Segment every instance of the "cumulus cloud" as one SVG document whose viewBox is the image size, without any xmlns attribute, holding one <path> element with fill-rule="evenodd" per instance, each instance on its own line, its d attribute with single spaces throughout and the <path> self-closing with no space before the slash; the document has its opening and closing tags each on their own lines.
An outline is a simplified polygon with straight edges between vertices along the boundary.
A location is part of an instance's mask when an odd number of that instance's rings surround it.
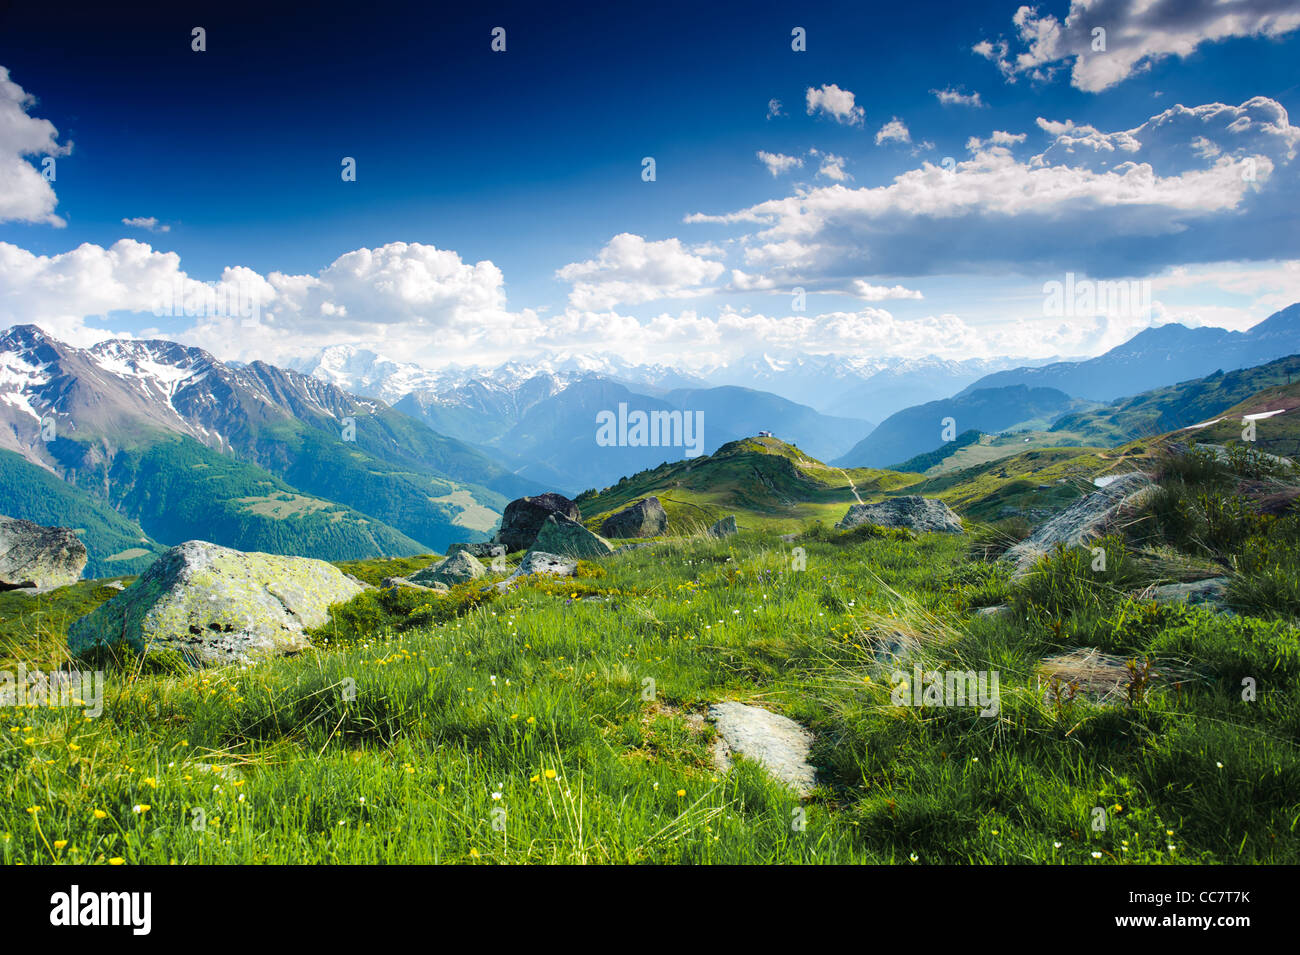
<svg viewBox="0 0 1300 955">
<path fill-rule="evenodd" d="M 830 153 L 824 153 L 814 148 L 808 151 L 810 156 L 820 159 L 820 163 L 817 175 L 838 182 L 849 181 L 852 177 L 845 171 L 844 166 L 846 161 L 845 157 Z"/>
<path fill-rule="evenodd" d="M 761 225 L 747 240 L 746 264 L 781 281 L 814 278 L 978 272 L 994 265 L 1018 273 L 1069 270 L 1104 275 L 1146 273 L 1174 264 L 1238 259 L 1293 258 L 1300 254 L 1300 234 L 1277 226 L 1300 215 L 1294 159 L 1299 132 L 1277 102 L 1259 96 L 1239 106 L 1174 107 L 1129 130 L 1108 133 L 1068 121 L 1042 120 L 1038 132 L 1048 140 L 1043 152 L 1022 162 L 1006 146 L 1021 135 L 1004 133 L 988 143 L 975 142 L 971 157 L 950 170 L 925 162 L 882 186 L 853 188 L 837 183 L 723 214 L 693 214 L 686 221 Z M 1215 142 L 1220 152 L 1211 156 L 1194 142 L 1199 135 Z"/>
<path fill-rule="evenodd" d="M 887 142 L 894 142 L 911 143 L 910 133 L 904 122 L 897 117 L 893 117 L 890 121 L 884 124 L 875 135 L 875 141 L 877 145 Z"/>
<path fill-rule="evenodd" d="M 780 100 L 774 98 L 769 100 L 768 104 L 766 117 L 769 119 L 785 115 L 782 111 L 782 104 Z"/>
<path fill-rule="evenodd" d="M 942 105 L 962 105 L 977 108 L 981 108 L 987 105 L 983 102 L 979 91 L 967 94 L 951 88 L 940 90 L 935 88 L 930 91 Z"/>
<path fill-rule="evenodd" d="M 134 217 L 132 218 L 122 218 L 122 224 L 130 227 L 143 229 L 153 232 L 169 232 L 171 227 L 166 224 L 161 224 L 156 217 Z"/>
<path fill-rule="evenodd" d="M 664 298 L 685 297 L 705 294 L 711 291 L 707 286 L 718 279 L 724 271 L 723 263 L 690 252 L 675 238 L 658 241 L 647 241 L 641 236 L 624 233 L 613 237 L 592 260 L 569 264 L 556 271 L 557 277 L 574 284 L 568 300 L 574 308 L 597 310 L 610 308 L 618 304 L 640 304 Z"/>
<path fill-rule="evenodd" d="M 803 160 L 797 157 L 776 153 L 771 153 L 760 150 L 756 154 L 758 159 L 764 164 L 773 177 L 803 165 Z"/>
<path fill-rule="evenodd" d="M 0 65 L 0 222 L 9 221 L 46 224 L 61 227 L 67 223 L 54 212 L 58 201 L 50 181 L 24 157 L 57 157 L 70 154 L 72 144 L 59 145 L 57 129 L 49 121 L 31 116 L 28 111 L 35 103 L 35 98 L 10 79 L 9 70 Z"/>
<path fill-rule="evenodd" d="M 176 253 L 158 251 L 137 240 L 121 239 L 108 249 L 88 243 L 60 255 L 39 256 L 8 243 L 0 243 L 0 324 L 32 322 L 73 343 L 86 344 L 106 337 L 104 330 L 86 325 L 86 318 L 117 312 L 154 314 L 163 322 L 162 337 L 178 337 L 177 326 L 189 323 L 181 337 L 225 357 L 269 358 L 302 352 L 302 342 L 387 341 L 406 355 L 432 357 L 489 343 L 503 347 L 527 347 L 544 331 L 542 322 L 533 310 L 507 311 L 501 273 L 491 262 L 466 263 L 454 252 L 415 243 L 396 243 L 348 252 L 315 274 L 260 273 L 242 266 L 227 267 L 215 281 L 199 281 L 185 272 Z M 245 325 L 254 310 L 259 324 Z"/>
<path fill-rule="evenodd" d="M 257 299 L 262 321 L 251 328 L 229 313 L 167 314 L 139 334 L 174 339 L 204 347 L 221 358 L 280 362 L 327 344 L 350 343 L 437 367 L 455 361 L 493 363 L 529 355 L 613 352 L 632 361 L 670 361 L 685 367 L 730 359 L 755 349 L 894 355 L 900 357 L 1092 354 L 1125 341 L 1142 328 L 1168 321 L 1241 328 L 1300 297 L 1300 260 L 1222 263 L 1172 268 L 1151 281 L 1156 292 L 1176 295 L 1203 288 L 1254 299 L 1252 308 L 1176 309 L 1156 300 L 1149 314 L 1102 315 L 1061 321 L 1034 317 L 976 324 L 951 313 L 904 319 L 876 306 L 809 314 L 764 313 L 724 306 L 711 316 L 690 309 L 638 319 L 611 308 L 567 307 L 556 315 L 506 310 L 501 273 L 490 262 L 466 263 L 455 252 L 402 242 L 349 252 L 315 273 L 297 275 L 231 266 L 209 283 L 186 274 L 177 255 L 128 238 L 107 249 L 87 243 L 60 255 L 43 256 L 0 242 L 0 325 L 32 321 L 63 340 L 84 346 L 111 336 L 111 330 L 87 326 L 87 318 L 121 312 L 150 313 L 158 306 L 160 291 L 179 288 L 186 303 L 228 291 Z M 877 285 L 855 278 L 850 293 L 867 302 L 921 299 L 921 293 L 902 285 Z M 750 275 L 734 270 L 732 286 L 772 291 L 778 287 L 770 275 Z M 661 246 L 645 255 L 665 259 L 670 251 Z M 796 256 L 805 247 L 792 241 Z M 627 260 L 626 250 L 610 256 Z"/>
<path fill-rule="evenodd" d="M 825 114 L 839 123 L 847 125 L 862 125 L 865 118 L 864 108 L 855 105 L 855 95 L 850 91 L 841 89 L 835 84 L 826 84 L 818 88 L 808 87 L 806 91 L 806 110 L 808 115 L 819 113 Z"/>
<path fill-rule="evenodd" d="M 980 41 L 971 50 L 994 63 L 1010 83 L 1023 74 L 1037 80 L 1049 80 L 1068 65 L 1071 85 L 1083 91 L 1100 92 L 1150 68 L 1156 61 L 1169 56 L 1187 57 L 1204 44 L 1237 37 L 1278 37 L 1300 28 L 1300 11 L 1292 0 L 1073 0 L 1063 22 L 1051 14 L 1039 15 L 1035 7 L 1020 6 L 1012 18 L 1015 40 Z M 1017 43 L 1021 50 L 1012 55 L 1011 42 Z"/>
</svg>

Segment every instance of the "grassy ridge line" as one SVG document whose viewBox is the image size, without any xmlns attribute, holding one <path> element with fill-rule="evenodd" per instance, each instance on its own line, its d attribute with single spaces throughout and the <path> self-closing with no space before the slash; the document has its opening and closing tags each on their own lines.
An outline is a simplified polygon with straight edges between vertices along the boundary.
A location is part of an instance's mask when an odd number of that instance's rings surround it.
<svg viewBox="0 0 1300 955">
<path fill-rule="evenodd" d="M 920 479 L 918 475 L 906 475 L 884 470 L 860 468 L 844 471 L 811 458 L 796 447 L 774 438 L 751 438 L 732 442 L 718 449 L 713 455 L 662 465 L 624 479 L 612 487 L 579 496 L 576 501 L 588 526 L 596 529 L 605 518 L 647 496 L 658 496 L 668 515 L 671 528 L 687 531 L 713 522 L 729 514 L 736 514 L 744 526 L 792 532 L 809 520 L 838 521 L 855 501 L 849 481 L 854 482 L 863 498 L 901 489 Z"/>
</svg>

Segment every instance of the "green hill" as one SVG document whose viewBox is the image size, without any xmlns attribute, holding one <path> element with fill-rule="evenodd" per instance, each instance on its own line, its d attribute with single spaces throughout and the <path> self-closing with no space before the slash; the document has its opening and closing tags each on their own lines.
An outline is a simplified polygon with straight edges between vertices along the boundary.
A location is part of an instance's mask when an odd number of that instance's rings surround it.
<svg viewBox="0 0 1300 955">
<path fill-rule="evenodd" d="M 900 489 L 918 480 L 920 476 L 869 468 L 840 469 L 810 457 L 794 446 L 774 438 L 745 438 L 723 445 L 713 454 L 685 461 L 667 463 L 620 480 L 612 487 L 584 492 L 576 500 L 588 525 L 595 528 L 607 516 L 649 495 L 657 496 L 668 514 L 671 529 L 681 532 L 734 513 L 744 525 L 793 530 L 806 520 L 838 521 L 855 500 L 854 489 L 864 499 Z"/>
<path fill-rule="evenodd" d="M 1214 422 L 1201 427 L 1181 431 L 1170 437 L 1231 446 L 1247 444 L 1243 439 L 1244 419 L 1247 415 L 1269 415 L 1254 420 L 1254 440 L 1248 444 L 1257 450 L 1300 460 L 1300 381 L 1266 389 L 1222 411 Z"/>
<path fill-rule="evenodd" d="M 334 501 L 311 496 L 264 469 L 215 451 L 189 438 L 169 435 L 145 447 L 119 452 L 105 477 L 105 486 L 114 504 L 130 514 L 151 537 L 169 546 L 195 537 L 243 550 L 341 560 L 381 555 L 400 556 L 427 552 L 431 549 L 382 522 Z"/>
<path fill-rule="evenodd" d="M 1300 380 L 1300 355 L 1293 355 L 1263 365 L 1224 373 L 1220 371 L 1208 376 L 1149 391 L 1117 401 L 1108 406 L 1063 416 L 1050 430 L 1062 435 L 1062 443 L 1114 446 L 1134 439 L 1162 434 L 1190 426 L 1225 413 L 1227 409 L 1265 390 Z"/>
</svg>

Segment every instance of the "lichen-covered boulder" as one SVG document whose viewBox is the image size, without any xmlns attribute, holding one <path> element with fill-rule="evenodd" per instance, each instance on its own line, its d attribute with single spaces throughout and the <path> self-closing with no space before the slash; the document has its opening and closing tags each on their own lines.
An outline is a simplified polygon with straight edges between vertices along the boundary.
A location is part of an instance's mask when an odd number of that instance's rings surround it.
<svg viewBox="0 0 1300 955">
<path fill-rule="evenodd" d="M 430 586 L 436 583 L 453 586 L 483 577 L 486 571 L 482 563 L 468 552 L 462 549 L 435 565 L 423 569 L 409 577 L 410 582 L 420 585 Z"/>
<path fill-rule="evenodd" d="M 163 553 L 133 585 L 73 624 L 68 633 L 69 650 L 77 655 L 102 645 L 125 643 L 142 655 L 174 651 L 193 667 L 244 663 L 295 652 L 311 646 L 304 631 L 326 624 L 329 606 L 351 599 L 364 589 L 327 562 L 306 558 L 242 552 L 201 541 L 188 541 Z"/>
<path fill-rule="evenodd" d="M 543 524 L 531 550 L 578 559 L 588 559 L 607 556 L 615 551 L 613 545 L 575 521 L 553 514 Z"/>
<path fill-rule="evenodd" d="M 79 579 L 87 561 L 87 549 L 72 529 L 39 525 L 30 521 L 0 516 L 0 590 L 24 589 L 34 591 L 42 591 L 74 583 Z"/>
<path fill-rule="evenodd" d="M 843 519 L 835 526 L 845 531 L 866 524 L 894 528 L 906 528 L 918 532 L 964 533 L 961 518 L 943 502 L 935 499 L 913 495 L 887 499 L 873 504 L 856 504 L 851 506 Z"/>
<path fill-rule="evenodd" d="M 650 496 L 608 517 L 602 524 L 600 530 L 601 535 L 608 538 L 648 538 L 665 534 L 669 518 L 657 497 Z"/>
<path fill-rule="evenodd" d="M 571 500 L 557 493 L 545 493 L 537 496 L 528 496 L 511 501 L 505 508 L 501 525 L 494 538 L 494 542 L 504 545 L 508 552 L 524 550 L 532 546 L 547 518 L 554 514 L 577 522 L 581 516 L 578 506 Z"/>
</svg>

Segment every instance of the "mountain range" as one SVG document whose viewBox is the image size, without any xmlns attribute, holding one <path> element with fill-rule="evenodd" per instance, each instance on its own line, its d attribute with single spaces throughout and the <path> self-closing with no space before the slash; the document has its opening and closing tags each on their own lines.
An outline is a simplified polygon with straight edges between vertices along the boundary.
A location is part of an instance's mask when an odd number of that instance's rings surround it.
<svg viewBox="0 0 1300 955">
<path fill-rule="evenodd" d="M 1011 385 L 1056 388 L 1073 396 L 1107 402 L 1158 387 L 1205 376 L 1219 370 L 1228 371 L 1258 365 L 1300 351 L 1300 302 L 1276 312 L 1244 333 L 1213 327 L 1190 328 L 1175 322 L 1144 330 L 1126 342 L 1097 357 L 1082 361 L 1056 362 L 1036 367 L 1024 366 L 988 374 L 964 389 L 962 393 Z"/>
<path fill-rule="evenodd" d="M 329 557 L 413 553 L 444 548 L 451 541 L 486 537 L 508 498 L 540 490 L 469 445 L 437 433 L 377 399 L 359 398 L 315 377 L 255 361 L 246 365 L 221 362 L 203 350 L 164 341 L 110 340 L 83 350 L 57 341 L 34 326 L 15 326 L 0 336 L 0 449 L 52 474 L 141 527 L 142 547 L 196 536 L 242 548 Z M 21 470 L 10 460 L 8 472 Z"/>
<path fill-rule="evenodd" d="M 1261 386 L 1285 384 L 1297 370 L 1292 361 L 1251 376 L 1237 371 L 1300 351 L 1300 303 L 1280 311 L 1247 332 L 1169 325 L 1147 330 L 1095 359 L 1004 368 L 1012 359 L 922 360 L 758 355 L 701 373 L 598 356 L 433 371 L 349 346 L 327 348 L 293 370 L 261 362 L 223 362 L 202 349 L 162 340 L 111 339 L 84 349 L 60 342 L 33 325 L 18 325 L 0 335 L 0 492 L 8 502 L 0 512 L 80 529 L 95 573 L 131 573 L 164 546 L 196 536 L 242 549 L 342 559 L 444 550 L 452 541 L 485 539 L 508 499 L 545 490 L 602 492 L 630 474 L 690 461 L 735 441 L 768 431 L 800 454 L 844 468 L 888 467 L 941 452 L 948 438 L 1033 430 L 1039 443 L 1102 444 L 1182 425 Z M 701 423 L 700 429 L 666 442 L 599 439 L 597 421 L 614 412 Z M 900 404 L 877 427 L 873 415 Z M 952 386 L 945 396 L 909 403 Z M 730 376 L 751 384 L 718 383 Z"/>
</svg>

